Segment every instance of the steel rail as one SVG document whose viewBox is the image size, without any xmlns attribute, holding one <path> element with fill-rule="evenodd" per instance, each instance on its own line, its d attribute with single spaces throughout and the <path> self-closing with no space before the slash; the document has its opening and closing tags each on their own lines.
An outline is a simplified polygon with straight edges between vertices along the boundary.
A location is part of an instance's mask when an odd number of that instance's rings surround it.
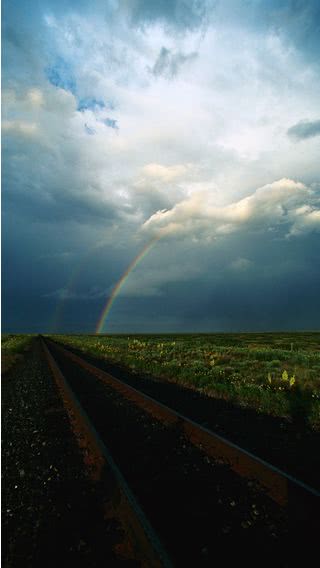
<svg viewBox="0 0 320 568">
<path fill-rule="evenodd" d="M 135 561 L 143 568 L 153 567 L 158 568 L 172 568 L 173 565 L 154 530 L 145 515 L 123 476 L 79 401 L 61 371 L 55 359 L 42 337 L 41 340 L 43 351 L 51 370 L 70 420 L 73 431 L 84 454 L 84 459 L 91 477 L 96 482 L 100 482 L 105 490 L 105 499 L 104 508 L 106 518 L 112 518 L 121 529 L 122 541 L 117 543 L 115 552 L 121 557 Z"/>
<path fill-rule="evenodd" d="M 309 524 L 311 529 L 319 530 L 318 519 L 319 499 L 320 495 L 318 491 L 242 448 L 232 442 L 197 423 L 169 407 L 95 366 L 58 343 L 46 338 L 46 342 L 52 345 L 76 364 L 85 369 L 90 373 L 119 392 L 125 397 L 157 419 L 171 425 L 176 425 L 187 438 L 196 446 L 201 449 L 209 456 L 223 461 L 229 465 L 233 471 L 246 478 L 257 481 L 269 497 L 281 506 L 288 510 L 290 522 L 296 527 L 305 527 L 305 523 Z"/>
</svg>

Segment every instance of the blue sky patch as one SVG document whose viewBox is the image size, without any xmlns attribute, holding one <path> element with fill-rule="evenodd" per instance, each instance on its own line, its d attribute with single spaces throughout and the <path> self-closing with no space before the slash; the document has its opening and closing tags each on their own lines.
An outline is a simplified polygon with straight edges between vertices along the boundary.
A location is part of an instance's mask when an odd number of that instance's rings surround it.
<svg viewBox="0 0 320 568">
<path fill-rule="evenodd" d="M 89 135 L 93 135 L 95 134 L 95 130 L 94 129 L 90 127 L 85 123 L 84 127 L 87 134 Z"/>
<path fill-rule="evenodd" d="M 70 64 L 60 57 L 56 61 L 55 65 L 47 67 L 45 71 L 48 79 L 51 84 L 57 87 L 61 88 L 74 94 L 76 93 L 76 83 Z"/>
<path fill-rule="evenodd" d="M 118 121 L 114 119 L 108 118 L 108 117 L 105 119 L 101 121 L 107 126 L 114 129 L 118 129 L 119 128 L 117 124 Z"/>
<path fill-rule="evenodd" d="M 105 103 L 102 101 L 104 100 L 88 97 L 86 98 L 80 99 L 79 103 L 78 104 L 78 111 L 93 110 L 101 109 L 105 108 Z"/>
</svg>

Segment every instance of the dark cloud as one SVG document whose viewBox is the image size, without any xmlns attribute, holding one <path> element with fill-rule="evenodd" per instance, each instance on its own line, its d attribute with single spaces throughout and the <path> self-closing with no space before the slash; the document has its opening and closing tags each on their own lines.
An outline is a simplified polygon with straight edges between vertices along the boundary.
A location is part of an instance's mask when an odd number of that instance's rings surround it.
<svg viewBox="0 0 320 568">
<path fill-rule="evenodd" d="M 272 0 L 272 17 L 271 24 L 279 33 L 283 33 L 286 37 L 288 41 L 293 43 L 301 52 L 306 54 L 310 60 L 319 63 L 320 35 L 319 31 L 320 13 L 320 4 L 318 0 L 280 0 Z M 265 5 L 265 10 L 268 10 L 268 1 Z"/>
<path fill-rule="evenodd" d="M 121 4 L 126 7 L 130 19 L 133 24 L 143 26 L 151 23 L 160 22 L 169 27 L 173 27 L 182 31 L 187 30 L 195 30 L 204 24 L 206 20 L 208 2 L 205 0 L 127 0 Z"/>
<path fill-rule="evenodd" d="M 274 241 L 263 236 L 254 240 L 245 237 L 241 239 L 229 238 L 222 247 L 211 247 L 205 251 L 200 247 L 185 246 L 183 255 L 190 264 L 200 264 L 205 268 L 198 279 L 189 278 L 178 282 L 162 282 L 160 295 L 151 297 L 131 297 L 126 295 L 124 289 L 115 302 L 105 329 L 114 332 L 177 332 L 186 330 L 195 332 L 208 331 L 255 331 L 309 329 L 318 329 L 318 315 L 320 307 L 320 298 L 316 288 L 320 275 L 316 249 L 317 240 L 313 235 L 298 243 Z M 250 271 L 230 272 L 229 268 L 235 256 L 242 255 L 244 252 L 254 259 L 255 268 Z M 138 267 L 136 278 L 140 275 L 142 287 L 144 282 L 145 271 Z M 158 258 L 161 265 L 167 267 L 166 258 Z M 184 249 L 175 244 L 176 254 Z"/>
<path fill-rule="evenodd" d="M 173 52 L 169 49 L 163 46 L 151 70 L 150 70 L 153 75 L 158 76 L 164 76 L 170 78 L 175 77 L 178 73 L 180 69 L 186 62 L 194 60 L 197 56 L 197 52 L 193 52 L 188 54 L 184 54 L 180 52 Z"/>
<path fill-rule="evenodd" d="M 121 208 L 116 208 L 109 203 L 103 203 L 101 199 L 92 196 L 89 190 L 83 193 L 69 192 L 67 187 L 65 193 L 55 188 L 46 188 L 46 191 L 39 192 L 37 186 L 33 187 L 26 187 L 24 192 L 21 188 L 14 190 L 10 190 L 10 185 L 4 193 L 4 212 L 16 211 L 18 216 L 35 221 L 40 221 L 54 225 L 71 221 L 81 225 L 89 224 L 102 225 L 107 221 L 110 226 L 114 222 L 121 217 Z"/>
<path fill-rule="evenodd" d="M 313 137 L 320 135 L 320 119 L 315 121 L 302 121 L 294 125 L 288 129 L 287 133 L 289 137 L 299 140 L 301 140 Z"/>
<path fill-rule="evenodd" d="M 103 123 L 107 126 L 116 130 L 120 129 L 119 128 L 117 124 L 118 121 L 114 119 L 108 118 L 107 116 L 107 118 L 102 120 Z"/>
<path fill-rule="evenodd" d="M 54 331 L 79 332 L 93 332 L 109 293 L 152 235 L 138 233 L 144 220 L 166 218 L 184 230 L 170 239 L 162 238 L 132 271 L 113 307 L 106 329 L 113 331 L 194 331 L 314 328 L 319 326 L 319 236 L 314 232 L 319 225 L 319 202 L 315 187 L 319 170 L 315 144 L 304 154 L 296 144 L 289 148 L 286 139 L 277 135 L 293 124 L 287 135 L 300 139 L 319 135 L 319 121 L 294 124 L 302 108 L 308 108 L 309 117 L 318 116 L 316 65 L 319 52 L 319 2 L 292 0 L 116 0 L 78 0 L 51 0 L 29 3 L 24 0 L 5 0 L 3 14 L 4 135 L 3 140 L 3 331 Z M 284 177 L 300 182 L 291 204 L 288 183 L 283 186 L 283 199 L 276 199 L 274 180 Z M 188 81 L 160 81 L 157 77 L 173 78 L 187 70 L 190 61 L 195 75 Z M 269 184 L 268 189 L 252 198 L 256 188 Z M 207 191 L 213 201 L 207 202 L 201 191 Z"/>
<path fill-rule="evenodd" d="M 320 36 L 319 30 L 320 14 L 320 0 L 248 0 L 241 2 L 237 0 L 218 0 L 217 2 L 209 1 L 209 9 L 211 21 L 214 26 L 222 23 L 231 26 L 239 26 L 259 32 L 266 32 L 284 39 L 286 43 L 294 47 L 310 61 L 315 64 L 319 64 Z"/>
<path fill-rule="evenodd" d="M 75 291 L 71 289 L 65 288 L 60 288 L 51 292 L 47 293 L 42 296 L 45 298 L 54 298 L 58 300 L 95 300 L 101 298 L 106 298 L 109 292 L 105 290 L 100 289 L 99 287 L 93 286 L 89 290 L 83 291 Z"/>
</svg>

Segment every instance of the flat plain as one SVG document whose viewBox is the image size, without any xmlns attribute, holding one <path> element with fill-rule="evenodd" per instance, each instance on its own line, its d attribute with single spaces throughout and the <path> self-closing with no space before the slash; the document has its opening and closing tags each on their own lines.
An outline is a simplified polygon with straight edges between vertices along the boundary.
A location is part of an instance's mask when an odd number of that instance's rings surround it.
<svg viewBox="0 0 320 568">
<path fill-rule="evenodd" d="M 300 425 L 317 430 L 320 428 L 320 333 L 316 332 L 284 333 L 226 333 L 174 335 L 59 335 L 52 338 L 85 353 L 120 366 L 134 373 L 139 373 L 160 381 L 173 382 L 185 387 L 197 390 L 211 397 L 227 400 L 242 407 L 251 408 L 260 413 L 274 416 L 283 417 Z"/>
</svg>

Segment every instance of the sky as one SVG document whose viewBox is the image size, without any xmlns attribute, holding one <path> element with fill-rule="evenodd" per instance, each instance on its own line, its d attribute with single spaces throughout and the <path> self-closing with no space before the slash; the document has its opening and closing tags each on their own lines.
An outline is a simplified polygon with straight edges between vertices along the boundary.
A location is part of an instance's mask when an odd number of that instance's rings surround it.
<svg viewBox="0 0 320 568">
<path fill-rule="evenodd" d="M 2 332 L 58 333 L 79 332 L 94 333 L 110 298 L 113 303 L 100 330 L 109 333 L 310 330 L 319 329 L 320 313 L 320 2 L 313 0 L 84 0 L 3 0 L 2 15 Z"/>
</svg>

